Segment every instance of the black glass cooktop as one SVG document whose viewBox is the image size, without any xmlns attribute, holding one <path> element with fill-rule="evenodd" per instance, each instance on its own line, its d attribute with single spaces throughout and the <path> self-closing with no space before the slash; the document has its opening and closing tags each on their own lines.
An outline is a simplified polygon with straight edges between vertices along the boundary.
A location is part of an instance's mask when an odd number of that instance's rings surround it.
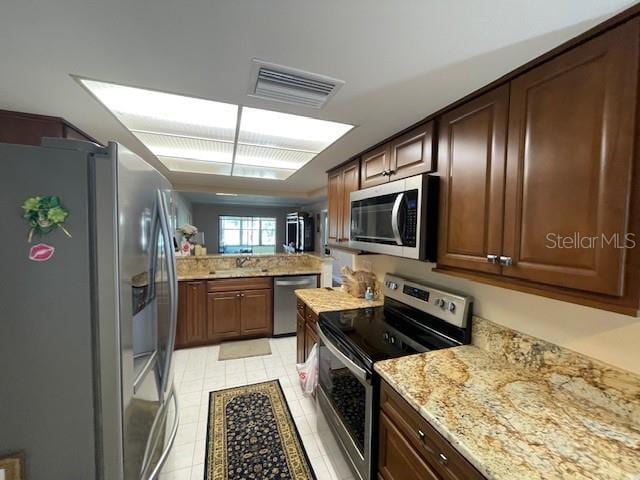
<svg viewBox="0 0 640 480">
<path fill-rule="evenodd" d="M 432 316 L 412 309 L 407 310 L 407 306 L 389 299 L 385 299 L 385 307 L 379 307 L 321 313 L 319 320 L 319 326 L 324 334 L 346 354 L 356 356 L 369 367 L 376 361 L 432 350 L 460 345 L 461 342 L 449 336 L 452 332 L 448 330 L 448 325 Z"/>
</svg>

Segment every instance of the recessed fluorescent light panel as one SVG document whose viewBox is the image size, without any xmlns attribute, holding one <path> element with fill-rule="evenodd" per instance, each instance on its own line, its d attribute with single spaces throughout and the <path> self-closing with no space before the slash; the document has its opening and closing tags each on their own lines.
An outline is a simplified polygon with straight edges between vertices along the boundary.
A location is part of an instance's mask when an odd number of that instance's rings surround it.
<svg viewBox="0 0 640 480">
<path fill-rule="evenodd" d="M 85 79 L 81 79 L 82 84 L 107 108 L 166 166 L 172 171 L 262 178 L 284 180 L 351 129 L 351 125 L 315 119 L 308 117 L 252 108 Z"/>
</svg>

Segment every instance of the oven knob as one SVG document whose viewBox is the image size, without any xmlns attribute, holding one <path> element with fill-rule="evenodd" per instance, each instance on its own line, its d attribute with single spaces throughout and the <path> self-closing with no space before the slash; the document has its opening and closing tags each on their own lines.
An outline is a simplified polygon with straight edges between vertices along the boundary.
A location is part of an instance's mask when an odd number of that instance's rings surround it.
<svg viewBox="0 0 640 480">
<path fill-rule="evenodd" d="M 383 335 L 383 339 L 385 343 L 389 343 L 389 335 L 386 331 Z"/>
<path fill-rule="evenodd" d="M 397 284 L 398 283 L 389 281 L 388 283 L 387 281 L 387 287 L 392 290 L 396 290 L 397 288 Z"/>
<path fill-rule="evenodd" d="M 449 312 L 454 313 L 456 308 L 456 306 L 454 302 L 450 302 L 447 308 Z"/>
<path fill-rule="evenodd" d="M 395 336 L 391 335 L 389 337 L 389 343 L 392 343 L 390 344 L 395 345 L 396 341 L 396 340 Z"/>
<path fill-rule="evenodd" d="M 437 307 L 444 308 L 445 306 L 445 302 L 442 298 L 438 298 L 434 300 L 436 301 L 434 302 Z"/>
</svg>

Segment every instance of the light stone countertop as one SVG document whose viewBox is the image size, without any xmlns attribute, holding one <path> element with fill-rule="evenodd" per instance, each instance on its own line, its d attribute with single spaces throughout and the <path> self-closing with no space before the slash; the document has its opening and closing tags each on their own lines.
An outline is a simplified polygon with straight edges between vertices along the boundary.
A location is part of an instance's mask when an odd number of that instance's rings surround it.
<svg viewBox="0 0 640 480">
<path fill-rule="evenodd" d="M 176 261 L 177 272 L 179 281 L 194 280 L 205 280 L 231 278 L 266 277 L 279 276 L 321 274 L 326 263 L 324 258 L 304 253 L 306 254 L 286 254 L 222 255 L 196 256 L 178 257 Z M 237 267 L 237 258 L 243 259 L 244 266 Z"/>
<path fill-rule="evenodd" d="M 487 478 L 499 480 L 556 479 L 640 479 L 640 377 L 535 338 L 513 331 L 476 317 L 473 332 L 476 344 L 429 352 L 375 363 L 375 370 L 397 391 Z"/>
<path fill-rule="evenodd" d="M 310 275 L 315 274 L 319 275 L 322 273 L 320 269 L 313 267 L 293 266 L 291 267 L 275 267 L 263 269 L 255 268 L 240 268 L 221 270 L 216 270 L 215 273 L 195 273 L 178 275 L 178 281 L 199 280 L 206 280 L 230 278 L 268 277 L 274 276 L 303 275 Z"/>
<path fill-rule="evenodd" d="M 335 311 L 353 309 L 382 306 L 384 302 L 382 298 L 374 300 L 366 300 L 362 298 L 356 298 L 347 293 L 343 292 L 339 289 L 315 288 L 317 289 L 303 289 L 295 290 L 295 294 L 299 298 L 317 314 L 328 311 Z"/>
</svg>

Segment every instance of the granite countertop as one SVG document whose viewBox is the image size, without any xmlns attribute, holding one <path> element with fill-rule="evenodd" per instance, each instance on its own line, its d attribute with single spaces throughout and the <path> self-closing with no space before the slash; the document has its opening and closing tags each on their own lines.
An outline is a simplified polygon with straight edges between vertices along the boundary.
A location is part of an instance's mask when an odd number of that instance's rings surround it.
<svg viewBox="0 0 640 480">
<path fill-rule="evenodd" d="M 483 347 L 499 347 L 505 350 L 501 353 L 470 345 L 430 352 L 376 363 L 375 370 L 397 391 L 487 478 L 500 480 L 551 479 L 640 479 L 640 380 L 632 373 L 621 371 L 578 354 L 524 335 L 500 333 L 493 323 L 490 328 L 496 330 L 479 341 Z M 518 338 L 516 343 L 501 341 L 509 335 Z"/>
<path fill-rule="evenodd" d="M 328 311 L 335 311 L 353 309 L 383 306 L 383 299 L 369 300 L 354 297 L 338 289 L 317 288 L 315 289 L 301 289 L 295 290 L 295 294 L 299 298 L 317 314 Z"/>
<path fill-rule="evenodd" d="M 267 277 L 276 276 L 301 275 L 321 274 L 321 270 L 315 267 L 297 266 L 284 266 L 282 267 L 260 268 L 239 268 L 220 270 L 216 270 L 215 273 L 194 273 L 178 275 L 178 281 L 199 280 L 207 280 L 229 278 Z"/>
</svg>

